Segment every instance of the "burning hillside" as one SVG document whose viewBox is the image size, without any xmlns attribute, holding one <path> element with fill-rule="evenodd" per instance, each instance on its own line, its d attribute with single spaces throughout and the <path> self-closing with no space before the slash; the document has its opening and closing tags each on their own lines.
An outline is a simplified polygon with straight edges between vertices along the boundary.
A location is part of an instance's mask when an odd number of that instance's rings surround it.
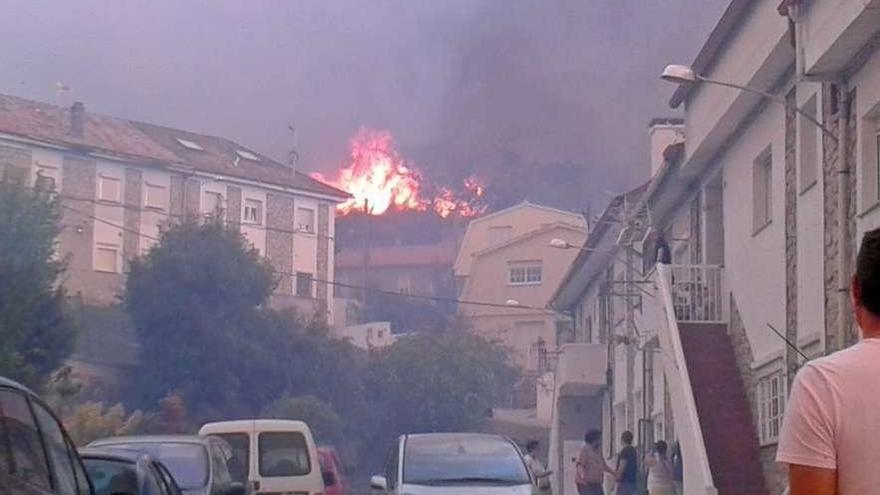
<svg viewBox="0 0 880 495">
<path fill-rule="evenodd" d="M 393 147 L 392 136 L 386 131 L 374 131 L 362 128 L 350 142 L 350 161 L 347 166 L 338 171 L 335 178 L 316 173 L 312 176 L 350 193 L 352 198 L 338 207 L 342 215 L 354 212 L 366 212 L 372 215 L 381 215 L 389 211 L 412 211 L 423 212 L 432 211 L 443 218 L 454 216 L 471 217 L 484 213 L 486 207 L 482 200 L 485 189 L 480 180 L 473 176 L 465 180 L 461 192 L 456 192 L 451 189 L 426 184 L 420 172 L 401 157 Z"/>
</svg>

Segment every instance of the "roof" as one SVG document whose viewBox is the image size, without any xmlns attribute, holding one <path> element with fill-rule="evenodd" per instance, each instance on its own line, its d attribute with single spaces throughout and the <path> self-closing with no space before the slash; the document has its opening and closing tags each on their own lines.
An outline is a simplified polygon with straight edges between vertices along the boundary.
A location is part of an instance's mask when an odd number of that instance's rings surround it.
<svg viewBox="0 0 880 495">
<path fill-rule="evenodd" d="M 554 230 L 563 229 L 582 233 L 586 233 L 586 229 L 580 228 L 582 227 L 562 222 L 554 222 L 533 230 L 529 231 L 500 243 L 476 252 L 473 254 L 474 258 L 494 252 L 509 246 L 514 245 L 537 236 Z"/>
<path fill-rule="evenodd" d="M 368 248 L 369 258 L 368 262 L 370 267 L 403 267 L 407 266 L 452 265 L 456 254 L 455 246 L 449 242 L 443 244 L 425 245 L 376 246 Z M 364 250 L 360 248 L 346 248 L 336 254 L 335 261 L 337 269 L 362 267 L 364 263 Z"/>
<path fill-rule="evenodd" d="M 33 392 L 23 385 L 10 379 L 5 378 L 0 375 L 0 387 L 5 387 L 9 388 L 32 395 L 36 395 Z"/>
<path fill-rule="evenodd" d="M 71 111 L 67 108 L 8 95 L 0 95 L 0 132 L 53 145 L 98 152 L 122 158 L 160 166 L 177 165 L 189 167 L 195 170 L 281 186 L 333 197 L 341 200 L 349 197 L 347 193 L 317 180 L 291 168 L 236 142 L 223 138 L 140 122 L 85 112 L 82 138 L 71 134 Z M 183 139 L 198 144 L 203 150 L 196 150 L 185 147 L 176 139 Z M 258 162 L 242 157 L 239 150 L 258 157 Z"/>
<path fill-rule="evenodd" d="M 704 75 L 712 66 L 717 59 L 719 53 L 728 39 L 745 15 L 755 0 L 732 0 L 727 7 L 698 54 L 690 66 L 696 74 Z M 668 104 L 673 108 L 677 108 L 689 95 L 695 84 L 686 83 L 678 85 Z"/>
<path fill-rule="evenodd" d="M 526 207 L 540 209 L 560 214 L 572 216 L 580 219 L 583 217 L 579 214 L 574 212 L 537 204 L 527 201 L 525 201 L 516 205 L 476 218 L 469 222 L 468 227 L 473 224 L 480 223 L 505 214 L 513 210 Z"/>
<path fill-rule="evenodd" d="M 308 425 L 302 421 L 278 419 L 254 419 L 250 420 L 237 420 L 208 423 L 202 426 L 199 433 L 205 435 L 210 435 L 229 432 L 234 432 L 243 430 L 248 431 L 255 429 L 272 430 L 286 430 L 301 432 L 309 430 Z"/>
<path fill-rule="evenodd" d="M 651 182 L 647 182 L 630 191 L 612 198 L 605 210 L 588 235 L 583 249 L 580 250 L 550 300 L 550 306 L 559 309 L 565 309 L 570 305 L 566 302 L 561 300 L 563 294 L 571 285 L 576 284 L 576 277 L 589 264 L 595 262 L 603 267 L 611 258 L 600 255 L 607 254 L 602 250 L 597 248 L 603 239 L 615 238 L 622 232 L 624 225 L 618 218 L 626 205 L 635 205 L 644 196 Z M 592 283 L 592 275 L 577 285 L 575 292 L 580 294 Z"/>
<path fill-rule="evenodd" d="M 87 448 L 104 447 L 122 444 L 136 444 L 175 443 L 198 444 L 205 444 L 210 441 L 207 437 L 195 435 L 142 435 L 140 436 L 123 436 L 113 437 L 97 440 L 87 445 Z"/>
<path fill-rule="evenodd" d="M 78 453 L 83 459 L 88 458 L 98 458 L 103 459 L 124 461 L 132 463 L 137 463 L 140 459 L 150 457 L 142 452 L 134 450 L 120 449 L 108 447 L 87 448 L 79 449 Z"/>
</svg>

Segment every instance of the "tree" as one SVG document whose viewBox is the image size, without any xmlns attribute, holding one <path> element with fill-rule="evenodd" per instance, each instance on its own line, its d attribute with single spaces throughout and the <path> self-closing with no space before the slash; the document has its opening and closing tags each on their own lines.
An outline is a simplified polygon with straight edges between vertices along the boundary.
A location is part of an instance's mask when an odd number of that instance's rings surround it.
<svg viewBox="0 0 880 495">
<path fill-rule="evenodd" d="M 75 331 L 73 323 L 64 313 L 64 292 L 60 282 L 65 270 L 65 262 L 56 255 L 57 238 L 61 231 L 59 200 L 55 195 L 4 182 L 0 184 L 0 375 L 12 378 L 32 387 L 41 388 L 53 371 L 57 370 L 74 349 Z"/>
<path fill-rule="evenodd" d="M 254 325 L 260 318 L 260 306 L 265 303 L 275 285 L 272 269 L 237 231 L 227 227 L 219 220 L 204 222 L 191 219 L 165 229 L 156 245 L 144 256 L 132 261 L 124 295 L 125 306 L 134 324 L 141 348 L 141 366 L 136 376 L 137 403 L 149 408 L 171 392 L 182 395 L 195 412 L 206 414 L 220 404 L 228 414 L 255 412 L 245 397 L 251 384 L 243 381 L 240 375 L 254 356 L 247 351 L 263 338 L 261 325 Z"/>
<path fill-rule="evenodd" d="M 484 426 L 490 409 L 507 399 L 516 375 L 505 350 L 466 331 L 452 330 L 443 333 L 415 335 L 401 339 L 375 356 L 368 366 L 365 379 L 369 402 L 368 409 L 374 414 L 370 420 L 375 427 L 375 441 L 386 441 L 402 433 L 474 430 Z"/>
<path fill-rule="evenodd" d="M 345 439 L 344 432 L 346 424 L 342 417 L 335 411 L 331 405 L 311 395 L 296 397 L 285 396 L 266 406 L 262 411 L 261 416 L 268 419 L 285 419 L 302 421 L 308 424 L 317 442 L 336 445 Z"/>
</svg>

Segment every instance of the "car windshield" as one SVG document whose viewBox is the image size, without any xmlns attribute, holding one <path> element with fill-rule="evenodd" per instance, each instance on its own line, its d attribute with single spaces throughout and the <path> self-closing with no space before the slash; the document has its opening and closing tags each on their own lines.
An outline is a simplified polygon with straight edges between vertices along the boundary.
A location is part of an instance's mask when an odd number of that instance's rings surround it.
<svg viewBox="0 0 880 495">
<path fill-rule="evenodd" d="M 206 487 L 208 481 L 209 469 L 207 451 L 203 445 L 192 443 L 161 443 L 134 442 L 128 443 L 113 444 L 112 447 L 144 452 L 149 454 L 164 464 L 170 472 L 181 489 L 194 489 Z"/>
<path fill-rule="evenodd" d="M 96 495 L 135 494 L 139 493 L 136 467 L 134 463 L 124 461 L 93 458 L 83 458 L 86 470 L 92 482 Z"/>
<path fill-rule="evenodd" d="M 530 483 L 530 478 L 519 452 L 508 440 L 490 436 L 416 436 L 408 439 L 405 446 L 403 482 L 409 484 L 424 484 L 428 485 L 465 483 L 480 484 L 505 484 L 514 485 Z"/>
</svg>

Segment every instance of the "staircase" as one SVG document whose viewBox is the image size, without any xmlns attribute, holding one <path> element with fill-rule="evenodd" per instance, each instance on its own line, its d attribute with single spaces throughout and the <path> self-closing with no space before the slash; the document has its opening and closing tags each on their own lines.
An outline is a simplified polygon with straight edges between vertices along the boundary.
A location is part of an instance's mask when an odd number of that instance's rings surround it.
<svg viewBox="0 0 880 495">
<path fill-rule="evenodd" d="M 706 452 L 714 483 L 719 495 L 767 495 L 767 491 L 760 459 L 760 452 L 742 379 L 735 360 L 734 351 L 723 323 L 689 322 L 678 321 L 680 338 L 702 431 Z"/>
</svg>

